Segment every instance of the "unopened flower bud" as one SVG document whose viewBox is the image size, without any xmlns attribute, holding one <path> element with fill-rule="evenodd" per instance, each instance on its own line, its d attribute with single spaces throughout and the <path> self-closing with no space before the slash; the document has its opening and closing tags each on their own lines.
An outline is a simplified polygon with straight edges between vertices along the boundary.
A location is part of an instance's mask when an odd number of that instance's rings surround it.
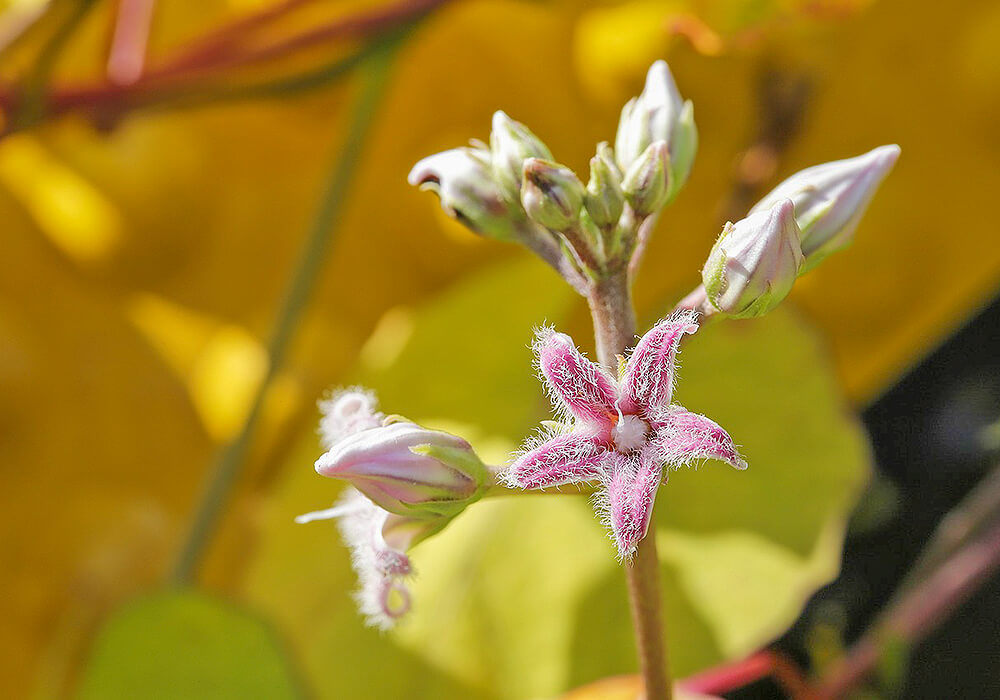
<svg viewBox="0 0 1000 700">
<path fill-rule="evenodd" d="M 494 178 L 488 149 L 480 147 L 463 147 L 435 154 L 421 160 L 413 167 L 408 177 L 409 184 L 438 193 L 444 211 L 474 232 L 484 236 L 501 240 L 513 240 L 516 236 L 516 223 L 523 220 L 523 214 L 518 206 L 509 204 L 503 197 Z"/>
<path fill-rule="evenodd" d="M 410 517 L 434 517 L 455 515 L 481 496 L 489 482 L 487 470 L 466 441 L 446 433 L 430 430 L 409 422 L 400 422 L 355 433 L 337 443 L 315 463 L 316 471 L 324 476 L 345 479 L 386 511 Z"/>
<path fill-rule="evenodd" d="M 622 184 L 622 188 L 625 198 L 638 216 L 646 216 L 658 211 L 667 201 L 669 181 L 669 157 L 666 142 L 656 141 L 648 146 L 642 154 L 627 171 Z"/>
<path fill-rule="evenodd" d="M 615 142 L 615 152 L 620 169 L 626 173 L 654 141 L 662 141 L 667 144 L 670 160 L 667 200 L 671 199 L 687 180 L 697 148 L 697 133 L 693 116 L 693 103 L 682 99 L 667 64 L 661 60 L 654 63 L 648 72 L 644 89 L 640 96 L 629 101 L 622 110 Z"/>
<path fill-rule="evenodd" d="M 590 177 L 584 196 L 584 206 L 592 221 L 600 228 L 607 228 L 617 223 L 624 209 L 624 197 L 621 187 L 621 174 L 613 158 L 613 154 L 606 141 L 598 145 L 597 154 L 590 160 Z"/>
<path fill-rule="evenodd" d="M 898 145 L 884 145 L 858 157 L 817 165 L 796 173 L 777 186 L 752 209 L 751 213 L 769 209 L 780 200 L 789 199 L 794 203 L 796 220 L 801 231 L 801 247 L 806 259 L 802 272 L 810 269 L 828 255 L 847 246 L 851 242 L 855 230 L 878 186 L 892 168 L 900 152 Z"/>
<path fill-rule="evenodd" d="M 529 158 L 524 162 L 521 192 L 521 201 L 525 211 L 532 220 L 541 225 L 556 231 L 562 231 L 574 225 L 579 219 L 584 193 L 583 185 L 577 177 L 570 169 L 552 162 L 535 158 Z"/>
<path fill-rule="evenodd" d="M 539 158 L 551 161 L 553 157 L 547 146 L 524 125 L 512 119 L 502 111 L 496 111 L 493 117 L 491 137 L 490 136 L 492 169 L 502 195 L 510 202 L 515 203 L 519 201 L 524 161 L 529 158 Z"/>
<path fill-rule="evenodd" d="M 769 209 L 752 214 L 736 223 L 727 223 L 709 256 L 702 272 L 703 282 L 708 299 L 715 308 L 735 318 L 750 318 L 760 316 L 772 310 L 791 290 L 803 260 L 799 242 L 799 229 L 795 221 L 793 203 L 785 198 Z"/>
</svg>

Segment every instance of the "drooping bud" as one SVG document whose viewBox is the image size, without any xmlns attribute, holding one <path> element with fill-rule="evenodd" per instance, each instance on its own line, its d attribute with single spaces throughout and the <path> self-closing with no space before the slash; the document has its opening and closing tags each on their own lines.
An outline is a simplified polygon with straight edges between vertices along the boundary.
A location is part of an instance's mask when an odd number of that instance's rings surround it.
<svg viewBox="0 0 1000 700">
<path fill-rule="evenodd" d="M 670 168 L 667 199 L 671 200 L 687 180 L 697 148 L 697 133 L 693 116 L 693 104 L 689 101 L 683 101 L 667 64 L 661 60 L 654 63 L 648 72 L 644 89 L 640 96 L 629 101 L 622 110 L 615 142 L 615 151 L 618 164 L 623 172 L 627 172 L 633 164 L 654 141 L 663 141 L 667 144 L 670 160 Z"/>
<path fill-rule="evenodd" d="M 509 202 L 514 203 L 519 201 L 524 161 L 529 158 L 538 158 L 551 161 L 553 157 L 547 146 L 524 125 L 512 119 L 502 111 L 496 111 L 493 116 L 491 138 L 490 136 L 492 168 L 501 193 Z"/>
<path fill-rule="evenodd" d="M 648 146 L 642 154 L 626 172 L 622 185 L 622 190 L 627 201 L 638 216 L 645 216 L 655 213 L 667 203 L 669 180 L 669 158 L 667 146 L 664 141 L 656 141 Z"/>
<path fill-rule="evenodd" d="M 569 169 L 556 163 L 536 158 L 530 158 L 524 161 L 521 191 L 521 202 L 529 218 L 541 225 L 556 231 L 562 231 L 571 227 L 578 221 L 584 195 L 583 185 L 574 173 Z"/>
<path fill-rule="evenodd" d="M 716 309 L 736 318 L 750 318 L 760 316 L 772 310 L 791 290 L 803 260 L 799 242 L 799 230 L 794 217 L 794 204 L 786 198 L 769 209 L 752 214 L 736 223 L 727 223 L 709 256 L 702 272 L 703 283 L 709 300 Z"/>
<path fill-rule="evenodd" d="M 513 240 L 516 236 L 516 223 L 523 220 L 523 214 L 518 206 L 510 204 L 503 198 L 497 183 L 494 179 L 489 150 L 483 147 L 463 147 L 435 154 L 421 160 L 412 169 L 408 177 L 409 184 L 438 193 L 444 211 L 474 232 L 490 238 L 501 240 Z"/>
<path fill-rule="evenodd" d="M 409 422 L 399 422 L 353 434 L 337 443 L 315 463 L 316 472 L 324 476 L 345 479 L 379 506 L 392 513 L 416 518 L 448 516 L 456 514 L 481 496 L 489 484 L 488 471 L 465 440 L 443 432 L 430 430 Z"/>
<path fill-rule="evenodd" d="M 614 161 L 613 153 L 605 141 L 597 146 L 597 154 L 590 160 L 590 177 L 584 196 L 584 206 L 592 221 L 600 228 L 608 228 L 617 223 L 624 209 L 624 197 L 621 187 L 621 173 Z"/>
<path fill-rule="evenodd" d="M 794 203 L 796 220 L 801 231 L 801 247 L 806 260 L 801 272 L 808 271 L 828 255 L 847 246 L 851 241 L 858 224 L 879 185 L 891 169 L 899 156 L 900 150 L 897 145 L 884 145 L 858 157 L 822 164 L 805 169 L 791 176 L 780 184 L 751 209 L 751 214 L 769 209 L 780 200 L 789 199 Z"/>
</svg>

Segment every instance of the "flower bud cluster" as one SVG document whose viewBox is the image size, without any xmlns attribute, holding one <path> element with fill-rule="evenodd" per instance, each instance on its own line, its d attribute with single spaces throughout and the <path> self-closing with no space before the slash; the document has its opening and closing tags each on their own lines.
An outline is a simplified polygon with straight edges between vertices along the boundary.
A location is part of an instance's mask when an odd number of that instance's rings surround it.
<svg viewBox="0 0 1000 700">
<path fill-rule="evenodd" d="M 409 183 L 437 192 L 445 211 L 477 233 L 501 240 L 524 240 L 547 233 L 562 236 L 578 265 L 599 276 L 608 256 L 619 255 L 627 260 L 641 223 L 664 207 L 686 182 L 698 143 L 691 102 L 682 100 L 667 65 L 660 60 L 651 67 L 642 94 L 630 101 L 622 112 L 614 147 L 601 142 L 590 164 L 590 179 L 585 187 L 573 171 L 555 161 L 549 148 L 528 128 L 499 111 L 494 114 L 489 146 L 478 144 L 433 155 L 418 162 L 410 172 Z"/>
<path fill-rule="evenodd" d="M 666 191 L 664 203 L 673 199 L 688 178 L 697 148 L 698 138 L 693 116 L 693 105 L 691 101 L 683 101 L 667 64 L 663 60 L 654 62 L 648 73 L 643 93 L 628 102 L 622 111 L 615 143 L 615 150 L 621 171 L 628 173 L 637 161 L 650 158 L 647 150 L 658 141 L 664 143 L 666 154 L 658 156 L 665 159 L 667 171 L 664 176 Z"/>
</svg>

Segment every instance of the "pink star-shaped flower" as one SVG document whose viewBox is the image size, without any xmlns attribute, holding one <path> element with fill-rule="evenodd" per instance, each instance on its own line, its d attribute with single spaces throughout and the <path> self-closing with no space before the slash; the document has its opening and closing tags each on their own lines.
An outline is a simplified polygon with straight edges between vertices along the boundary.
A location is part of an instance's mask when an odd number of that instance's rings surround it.
<svg viewBox="0 0 1000 700">
<path fill-rule="evenodd" d="M 698 330 L 695 312 L 679 312 L 658 323 L 640 339 L 617 381 L 601 368 L 581 355 L 570 337 L 548 328 L 539 330 L 534 346 L 540 370 L 558 408 L 566 410 L 573 422 L 570 430 L 546 434 L 530 443 L 504 473 L 508 484 L 528 490 L 580 482 L 601 482 L 597 508 L 606 514 L 621 558 L 628 558 L 647 531 L 657 490 L 666 477 L 666 467 L 678 468 L 704 457 L 723 461 L 740 470 L 747 467 L 727 432 L 711 420 L 671 403 L 677 349 L 683 335 Z"/>
</svg>

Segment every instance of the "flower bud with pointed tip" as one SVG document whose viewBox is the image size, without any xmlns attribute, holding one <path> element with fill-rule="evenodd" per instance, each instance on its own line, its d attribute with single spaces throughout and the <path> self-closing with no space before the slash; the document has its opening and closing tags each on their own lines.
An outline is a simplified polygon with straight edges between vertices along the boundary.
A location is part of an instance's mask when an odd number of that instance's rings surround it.
<svg viewBox="0 0 1000 700">
<path fill-rule="evenodd" d="M 780 200 L 789 199 L 794 203 L 796 220 L 801 230 L 801 247 L 806 260 L 801 272 L 812 268 L 828 255 L 847 246 L 851 241 L 858 224 L 879 185 L 894 165 L 900 152 L 898 145 L 884 145 L 858 157 L 822 164 L 805 169 L 791 176 L 780 184 L 751 209 L 751 213 L 769 209 Z"/>
<path fill-rule="evenodd" d="M 500 240 L 515 240 L 517 235 L 517 222 L 524 219 L 519 207 L 510 204 L 504 199 L 494 178 L 488 149 L 480 147 L 463 147 L 438 153 L 425 158 L 416 163 L 409 173 L 408 180 L 411 185 L 436 192 L 440 198 L 442 209 L 472 231 L 483 236 Z"/>
<path fill-rule="evenodd" d="M 703 282 L 708 299 L 716 309 L 734 318 L 750 318 L 763 315 L 773 309 L 791 290 L 803 260 L 799 242 L 799 230 L 794 217 L 794 206 L 791 200 L 785 199 L 775 204 L 772 208 L 752 214 L 734 224 L 728 222 L 711 252 L 702 271 Z"/>
<path fill-rule="evenodd" d="M 605 141 L 598 145 L 597 154 L 590 160 L 590 177 L 584 196 L 584 206 L 592 221 L 600 228 L 609 228 L 617 223 L 624 208 L 624 197 L 621 187 L 621 174 L 614 160 L 610 148 Z"/>
<path fill-rule="evenodd" d="M 379 506 L 390 513 L 417 518 L 432 518 L 455 515 L 482 495 L 489 484 L 488 471 L 465 440 L 446 433 L 427 429 L 412 423 L 400 422 L 355 433 L 337 443 L 315 463 L 316 471 L 321 475 L 346 480 Z"/>
<path fill-rule="evenodd" d="M 638 216 L 647 216 L 656 212 L 666 204 L 669 184 L 669 158 L 667 146 L 664 141 L 656 141 L 648 146 L 642 154 L 626 172 L 622 185 L 622 190 L 626 200 Z"/>
<path fill-rule="evenodd" d="M 512 119 L 502 111 L 496 111 L 493 117 L 490 141 L 492 171 L 501 193 L 510 203 L 518 202 L 521 187 L 524 161 L 529 158 L 539 158 L 551 161 L 553 157 L 547 146 L 524 125 Z"/>
<path fill-rule="evenodd" d="M 693 103 L 682 99 L 667 64 L 661 60 L 654 63 L 649 70 L 643 91 L 640 96 L 629 101 L 622 110 L 615 142 L 615 151 L 618 163 L 622 171 L 627 172 L 632 165 L 654 141 L 664 141 L 668 147 L 671 168 L 667 195 L 668 201 L 673 198 L 687 180 L 697 148 L 697 132 L 693 116 Z"/>
<path fill-rule="evenodd" d="M 573 226 L 578 221 L 584 195 L 584 187 L 575 174 L 569 169 L 556 163 L 536 158 L 530 158 L 524 161 L 521 191 L 521 202 L 529 218 L 541 225 L 556 231 L 563 231 Z"/>
</svg>

